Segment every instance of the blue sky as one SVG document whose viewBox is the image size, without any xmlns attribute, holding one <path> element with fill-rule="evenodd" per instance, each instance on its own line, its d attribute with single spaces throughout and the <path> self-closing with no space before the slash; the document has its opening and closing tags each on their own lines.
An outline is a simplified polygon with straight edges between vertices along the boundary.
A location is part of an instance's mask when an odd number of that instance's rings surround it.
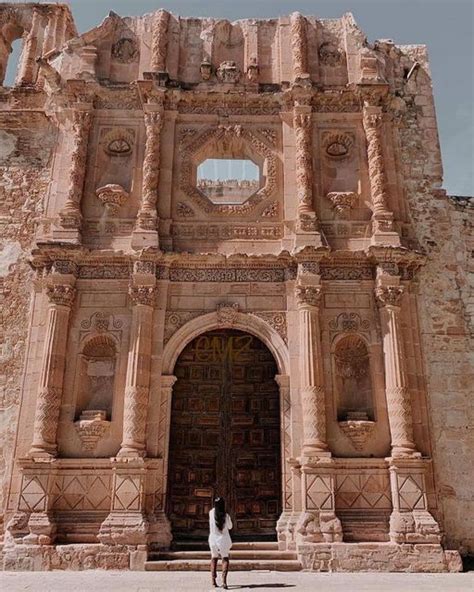
<svg viewBox="0 0 474 592">
<path fill-rule="evenodd" d="M 444 186 L 450 194 L 474 196 L 474 145 L 474 45 L 473 38 L 474 0 L 238 0 L 110 0 L 69 0 L 78 30 L 83 32 L 95 26 L 112 10 L 123 16 L 143 14 L 162 8 L 183 16 L 212 16 L 235 20 L 241 18 L 269 18 L 287 14 L 296 10 L 323 18 L 336 18 L 348 11 L 352 13 L 369 40 L 389 38 L 400 44 L 426 44 L 429 50 L 444 168 Z"/>
</svg>

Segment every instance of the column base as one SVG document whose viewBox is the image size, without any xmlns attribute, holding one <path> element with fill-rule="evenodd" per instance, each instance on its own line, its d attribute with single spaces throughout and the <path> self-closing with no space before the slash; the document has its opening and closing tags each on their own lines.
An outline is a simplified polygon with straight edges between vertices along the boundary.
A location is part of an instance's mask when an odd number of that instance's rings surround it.
<svg viewBox="0 0 474 592">
<path fill-rule="evenodd" d="M 159 248 L 159 241 L 158 232 L 155 230 L 145 230 L 139 229 L 133 231 L 131 241 L 131 247 L 135 250 L 139 250 L 144 249 L 150 247 Z"/>
<path fill-rule="evenodd" d="M 29 517 L 28 524 L 29 534 L 23 537 L 23 544 L 32 545 L 50 545 L 53 543 L 56 532 L 56 527 L 49 512 L 32 512 Z"/>
<path fill-rule="evenodd" d="M 52 229 L 52 238 L 54 242 L 70 243 L 74 245 L 81 245 L 82 241 L 81 233 L 79 229 L 73 228 L 67 228 L 57 227 Z"/>
<path fill-rule="evenodd" d="M 435 544 L 441 542 L 441 532 L 438 524 L 430 512 L 423 510 L 416 510 L 407 512 L 393 511 L 390 517 L 390 541 L 397 544 L 412 543 L 424 543 Z"/>
<path fill-rule="evenodd" d="M 103 545 L 142 545 L 147 544 L 149 528 L 149 522 L 146 516 L 142 512 L 112 511 L 107 517 L 102 524 L 97 538 Z"/>
<path fill-rule="evenodd" d="M 141 450 L 125 446 L 120 449 L 116 456 L 118 460 L 123 460 L 128 458 L 133 459 L 141 459 L 145 457 L 146 453 L 145 449 Z"/>
<path fill-rule="evenodd" d="M 28 453 L 28 457 L 33 460 L 49 460 L 54 459 L 57 455 L 57 446 L 52 446 L 48 448 L 44 447 L 39 447 L 33 446 Z"/>
</svg>

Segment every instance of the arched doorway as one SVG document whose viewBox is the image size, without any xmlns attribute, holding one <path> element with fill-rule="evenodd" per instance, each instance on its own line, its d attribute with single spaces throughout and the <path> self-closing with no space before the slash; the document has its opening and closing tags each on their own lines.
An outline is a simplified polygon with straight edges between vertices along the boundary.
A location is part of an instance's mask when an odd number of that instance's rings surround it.
<svg viewBox="0 0 474 592">
<path fill-rule="evenodd" d="M 167 511 L 172 527 L 174 540 L 205 539 L 208 533 L 208 515 L 213 496 L 217 494 L 225 497 L 234 522 L 233 538 L 243 540 L 276 537 L 276 522 L 281 512 L 280 414 L 279 389 L 275 379 L 277 366 L 272 354 L 263 342 L 253 335 L 235 329 L 222 329 L 208 332 L 197 337 L 187 345 L 178 358 L 174 371 L 177 381 L 173 389 L 169 449 Z"/>
</svg>

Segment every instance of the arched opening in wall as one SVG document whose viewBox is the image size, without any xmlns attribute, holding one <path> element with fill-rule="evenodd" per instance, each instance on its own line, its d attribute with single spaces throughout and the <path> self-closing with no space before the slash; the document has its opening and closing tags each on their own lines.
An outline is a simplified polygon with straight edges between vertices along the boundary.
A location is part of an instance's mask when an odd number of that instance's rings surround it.
<svg viewBox="0 0 474 592">
<path fill-rule="evenodd" d="M 76 410 L 76 420 L 92 414 L 99 415 L 104 419 L 111 420 L 112 412 L 117 355 L 116 345 L 111 337 L 104 335 L 97 335 L 86 342 L 79 357 L 79 373 L 78 377 L 79 383 Z"/>
<path fill-rule="evenodd" d="M 208 513 L 215 495 L 223 496 L 234 524 L 232 534 L 233 540 L 276 540 L 276 524 L 281 512 L 281 469 L 279 388 L 275 380 L 277 365 L 271 352 L 257 337 L 241 331 L 228 329 L 211 331 L 197 337 L 186 346 L 177 360 L 174 371 L 177 381 L 173 388 L 168 463 L 167 514 L 171 522 L 174 541 L 191 540 L 205 540 L 209 533 Z"/>
<path fill-rule="evenodd" d="M 334 367 L 337 396 L 337 417 L 339 422 L 351 420 L 362 421 L 375 421 L 372 380 L 369 352 L 365 341 L 357 335 L 350 334 L 337 341 L 334 351 Z"/>
<path fill-rule="evenodd" d="M 22 26 L 15 22 L 7 22 L 0 30 L 0 83 L 4 86 L 10 87 L 14 85 L 17 79 L 23 48 L 23 42 L 24 30 Z"/>
</svg>

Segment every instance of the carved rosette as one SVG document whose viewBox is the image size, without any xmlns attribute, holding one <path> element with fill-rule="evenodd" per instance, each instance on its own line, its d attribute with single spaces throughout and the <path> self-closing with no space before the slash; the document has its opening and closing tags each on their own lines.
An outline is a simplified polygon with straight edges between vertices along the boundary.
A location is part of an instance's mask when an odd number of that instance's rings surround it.
<svg viewBox="0 0 474 592">
<path fill-rule="evenodd" d="M 369 174 L 374 220 L 380 219 L 384 220 L 385 225 L 391 227 L 392 214 L 388 208 L 388 196 L 382 144 L 382 131 L 383 115 L 380 107 L 372 107 L 366 104 L 363 110 L 363 124 L 367 141 L 367 149 Z"/>
<path fill-rule="evenodd" d="M 111 215 L 116 215 L 129 196 L 128 192 L 120 185 L 116 184 L 108 184 L 102 187 L 101 187 L 96 190 L 96 196 L 104 206 L 107 213 Z"/>
<path fill-rule="evenodd" d="M 160 135 L 163 124 L 163 113 L 160 111 L 146 112 L 144 117 L 146 133 L 145 153 L 143 167 L 142 200 L 137 218 L 137 229 L 157 231 L 157 226 L 158 220 L 156 207 L 159 176 L 160 150 Z"/>
<path fill-rule="evenodd" d="M 336 213 L 340 218 L 345 219 L 349 218 L 350 211 L 354 206 L 357 202 L 358 198 L 358 194 L 354 192 L 329 192 L 327 195 L 328 200 L 330 201 Z"/>
<path fill-rule="evenodd" d="M 67 199 L 64 207 L 59 214 L 62 228 L 80 229 L 82 220 L 80 204 L 81 203 L 84 181 L 86 164 L 88 139 L 92 121 L 92 113 L 89 111 L 82 111 L 74 110 L 72 119 L 73 143 L 73 148 L 71 156 L 69 181 Z"/>
<path fill-rule="evenodd" d="M 291 32 L 291 43 L 293 59 L 293 65 L 294 79 L 303 78 L 308 76 L 308 50 L 306 26 L 307 22 L 305 17 L 296 11 L 290 16 Z"/>
<path fill-rule="evenodd" d="M 366 443 L 372 436 L 375 430 L 375 422 L 366 420 L 349 420 L 347 421 L 339 422 L 339 426 L 345 435 L 351 442 L 353 447 L 358 451 L 362 451 Z"/>
<path fill-rule="evenodd" d="M 167 11 L 160 10 L 156 13 L 153 25 L 151 61 L 151 70 L 157 72 L 166 72 L 166 63 L 168 40 L 168 31 L 170 15 Z"/>
</svg>

